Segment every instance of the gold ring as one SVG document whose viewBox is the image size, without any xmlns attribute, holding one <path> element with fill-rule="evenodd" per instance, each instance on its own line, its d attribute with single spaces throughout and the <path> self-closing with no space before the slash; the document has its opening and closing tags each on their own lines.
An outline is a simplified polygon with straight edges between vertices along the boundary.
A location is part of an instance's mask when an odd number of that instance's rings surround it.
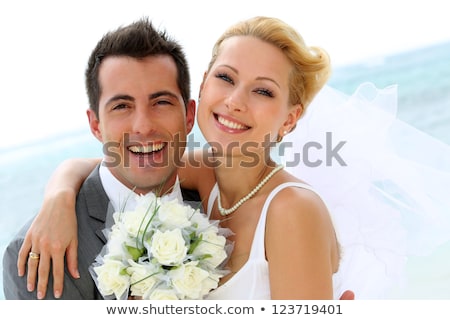
<svg viewBox="0 0 450 320">
<path fill-rule="evenodd" d="M 29 258 L 37 260 L 40 258 L 40 254 L 39 253 L 31 252 L 29 254 Z"/>
</svg>

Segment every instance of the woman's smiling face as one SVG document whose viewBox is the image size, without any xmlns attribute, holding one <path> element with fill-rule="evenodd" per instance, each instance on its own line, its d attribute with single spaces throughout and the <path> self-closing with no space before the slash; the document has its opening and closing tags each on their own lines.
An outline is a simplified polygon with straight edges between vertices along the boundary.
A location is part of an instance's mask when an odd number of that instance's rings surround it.
<svg viewBox="0 0 450 320">
<path fill-rule="evenodd" d="M 275 141 L 279 133 L 293 126 L 297 119 L 292 118 L 293 109 L 289 103 L 289 77 L 292 67 L 290 62 L 280 49 L 271 44 L 250 36 L 233 36 L 222 43 L 219 55 L 209 71 L 206 75 L 202 84 L 197 118 L 200 129 L 208 142 L 222 150 L 229 155 L 242 153 L 244 149 L 248 151 L 250 147 L 258 153 L 262 151 L 262 144 L 271 141 Z"/>
</svg>

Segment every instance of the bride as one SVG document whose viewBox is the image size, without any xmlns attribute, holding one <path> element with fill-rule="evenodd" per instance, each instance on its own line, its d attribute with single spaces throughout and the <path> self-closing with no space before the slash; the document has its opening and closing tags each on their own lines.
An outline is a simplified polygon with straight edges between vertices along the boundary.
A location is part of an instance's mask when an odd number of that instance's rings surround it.
<svg viewBox="0 0 450 320">
<path fill-rule="evenodd" d="M 450 180 L 448 167 L 411 153 L 412 142 L 420 144 L 422 150 L 440 151 L 441 160 L 449 165 L 450 153 L 446 145 L 430 144 L 431 140 L 395 119 L 396 88 L 377 89 L 365 83 L 350 98 L 324 85 L 327 80 L 330 66 L 326 53 L 320 49 L 307 47 L 301 38 L 291 27 L 276 19 L 259 17 L 239 23 L 227 30 L 214 46 L 213 55 L 200 90 L 198 122 L 203 134 L 214 151 L 194 155 L 203 165 L 199 168 L 185 167 L 178 172 L 184 187 L 198 189 L 208 215 L 234 231 L 235 247 L 228 263 L 231 273 L 220 287 L 209 295 L 214 299 L 321 299 L 337 297 L 346 289 L 351 288 L 358 298 L 387 298 L 397 290 L 406 290 L 406 269 L 409 256 L 427 254 L 449 240 L 449 200 L 443 193 Z M 51 227 L 40 222 L 54 215 L 73 214 L 74 208 L 47 209 L 64 199 L 64 187 L 76 188 L 99 160 L 72 160 L 61 167 L 53 184 L 49 186 L 50 204 L 46 203 L 26 237 L 19 260 L 19 269 L 22 273 L 31 247 L 51 256 L 53 263 L 63 263 L 64 250 L 76 240 L 76 227 L 58 226 L 62 233 L 51 236 L 59 238 L 64 248 L 56 253 L 41 245 Z M 69 269 L 75 274 L 76 261 L 68 261 Z M 279 142 L 269 158 L 268 153 L 274 142 Z M 221 164 L 212 168 L 208 157 Z M 275 163 L 283 162 L 285 169 Z M 310 101 L 320 91 L 309 107 Z"/>
</svg>

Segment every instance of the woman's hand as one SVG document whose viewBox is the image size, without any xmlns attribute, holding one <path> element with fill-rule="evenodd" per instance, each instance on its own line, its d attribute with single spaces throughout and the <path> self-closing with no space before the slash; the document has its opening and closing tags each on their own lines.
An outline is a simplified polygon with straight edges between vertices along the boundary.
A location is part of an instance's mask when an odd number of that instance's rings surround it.
<svg viewBox="0 0 450 320">
<path fill-rule="evenodd" d="M 18 272 L 19 276 L 24 276 L 27 268 L 27 287 L 29 292 L 34 291 L 37 279 L 37 298 L 40 299 L 44 298 L 47 290 L 50 267 L 52 267 L 54 282 L 53 293 L 56 298 L 60 297 L 63 289 L 64 271 L 64 258 L 66 255 L 68 272 L 75 278 L 79 278 L 77 255 L 78 238 L 77 237 L 77 223 L 75 211 L 75 200 L 76 196 L 73 190 L 62 191 L 53 196 L 49 196 L 45 199 L 41 210 L 28 230 L 18 256 Z M 28 258 L 31 251 L 40 255 L 38 259 Z"/>
<path fill-rule="evenodd" d="M 350 290 L 346 290 L 341 296 L 339 300 L 355 300 L 355 294 L 354 292 Z"/>
</svg>

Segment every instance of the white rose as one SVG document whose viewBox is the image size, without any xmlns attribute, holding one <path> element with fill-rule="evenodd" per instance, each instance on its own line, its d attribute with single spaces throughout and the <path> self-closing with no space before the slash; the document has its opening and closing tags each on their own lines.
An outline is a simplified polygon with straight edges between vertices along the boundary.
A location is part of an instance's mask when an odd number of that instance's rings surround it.
<svg viewBox="0 0 450 320">
<path fill-rule="evenodd" d="M 214 229 L 209 229 L 201 233 L 202 239 L 194 251 L 193 254 L 197 256 L 210 255 L 209 258 L 204 259 L 204 261 L 211 265 L 212 268 L 215 268 L 221 264 L 225 260 L 227 256 L 226 252 L 224 248 L 226 241 L 225 237 L 217 234 Z"/>
<path fill-rule="evenodd" d="M 212 228 L 216 230 L 217 233 L 218 229 L 215 225 L 211 225 L 211 222 L 206 215 L 202 213 L 198 210 L 196 210 L 196 211 L 191 218 L 191 222 L 196 225 L 198 230 L 204 230 L 208 228 Z"/>
<path fill-rule="evenodd" d="M 182 296 L 182 298 L 195 299 L 201 299 L 203 296 L 203 281 L 208 278 L 209 274 L 208 272 L 198 267 L 197 266 L 198 261 L 192 261 L 181 266 L 168 272 L 168 276 L 171 277 L 173 286 Z"/>
<path fill-rule="evenodd" d="M 117 225 L 113 225 L 108 235 L 107 234 L 108 238 L 107 249 L 108 256 L 116 258 L 117 260 L 121 260 L 126 252 L 124 249 L 124 243 L 127 243 L 129 240 L 128 236 L 127 238 L 127 233 L 123 231 L 124 230 L 120 228 L 120 225 L 116 224 Z"/>
<path fill-rule="evenodd" d="M 145 195 L 141 195 L 135 194 L 136 206 L 136 208 L 142 208 L 145 210 L 149 208 L 155 208 L 155 205 L 159 202 L 156 196 L 153 192 L 151 192 Z"/>
<path fill-rule="evenodd" d="M 139 207 L 135 209 L 137 210 L 123 212 L 121 220 L 123 226 L 128 233 L 130 237 L 137 237 L 142 234 L 152 215 L 151 209 L 149 213 L 148 208 Z"/>
<path fill-rule="evenodd" d="M 130 265 L 127 269 L 127 273 L 130 275 L 131 293 L 132 296 L 142 297 L 146 295 L 154 286 L 159 280 L 157 274 L 157 269 L 151 264 L 139 264 L 130 259 L 128 261 Z"/>
<path fill-rule="evenodd" d="M 175 229 L 162 232 L 157 230 L 153 236 L 151 242 L 150 253 L 157 259 L 160 264 L 165 265 L 176 265 L 181 264 L 185 257 L 186 257 L 187 249 L 185 242 L 180 229 Z"/>
<path fill-rule="evenodd" d="M 129 275 L 124 271 L 125 267 L 121 261 L 106 259 L 103 265 L 95 267 L 94 266 L 94 270 L 97 275 L 98 287 L 102 295 L 106 296 L 114 294 L 117 299 L 123 299 L 129 284 Z"/>
<path fill-rule="evenodd" d="M 161 289 L 155 288 L 148 297 L 144 297 L 147 299 L 154 300 L 178 300 L 178 298 L 174 290 L 170 289 Z"/>
<path fill-rule="evenodd" d="M 202 289 L 201 293 L 202 297 L 206 296 L 210 291 L 217 288 L 218 286 L 219 281 L 222 276 L 221 274 L 210 274 L 207 278 L 203 280 L 202 285 Z"/>
<path fill-rule="evenodd" d="M 188 227 L 192 224 L 189 219 L 192 212 L 192 208 L 186 205 L 179 203 L 177 199 L 172 199 L 174 200 L 163 202 L 161 205 L 158 212 L 158 216 L 159 220 L 162 224 L 162 227 L 170 230 L 176 228 L 183 228 Z"/>
</svg>

